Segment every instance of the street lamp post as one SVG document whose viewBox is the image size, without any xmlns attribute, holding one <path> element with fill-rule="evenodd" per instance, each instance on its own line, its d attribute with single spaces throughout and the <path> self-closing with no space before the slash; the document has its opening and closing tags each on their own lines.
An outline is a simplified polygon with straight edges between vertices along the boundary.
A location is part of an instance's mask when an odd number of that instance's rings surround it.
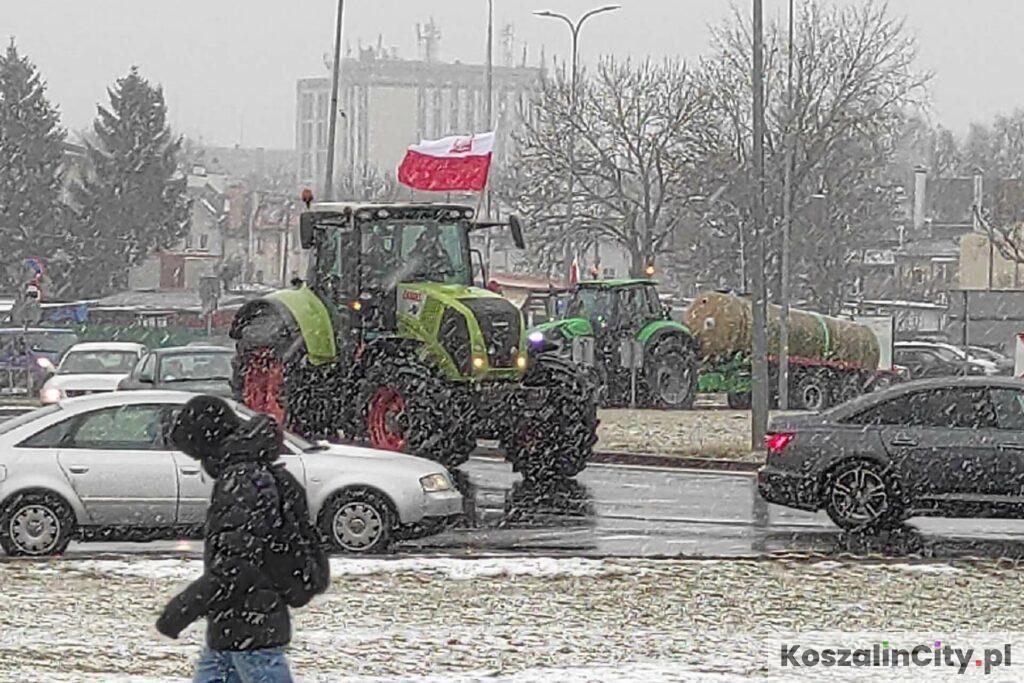
<svg viewBox="0 0 1024 683">
<path fill-rule="evenodd" d="M 767 430 L 769 395 L 769 379 L 767 353 L 767 295 L 764 269 L 765 265 L 765 177 L 764 156 L 765 120 L 763 0 L 753 0 L 753 67 L 752 72 L 753 94 L 753 131 L 752 151 L 754 176 L 753 229 L 752 234 L 753 240 L 754 262 L 751 270 L 753 294 L 752 301 L 752 450 L 764 449 L 764 440 Z"/>
<path fill-rule="evenodd" d="M 793 178 L 796 139 L 792 130 L 794 102 L 793 83 L 794 21 L 794 0 L 789 0 L 787 87 L 787 134 L 785 156 L 781 252 L 780 257 L 780 299 L 781 307 L 779 320 L 778 381 L 779 408 L 785 410 L 789 408 L 789 322 L 790 305 L 789 278 L 790 260 L 789 255 L 793 205 L 794 201 Z"/>
<path fill-rule="evenodd" d="M 334 52 L 334 59 L 332 75 L 332 86 L 329 119 L 329 129 L 324 190 L 324 201 L 330 201 L 334 199 L 334 176 L 335 148 L 337 132 L 338 104 L 341 64 L 341 49 L 343 22 L 344 0 L 338 0 Z"/>
<path fill-rule="evenodd" d="M 578 64 L 578 50 L 579 34 L 584 23 L 590 18 L 598 14 L 614 11 L 620 9 L 620 5 L 609 5 L 591 10 L 583 15 L 575 22 L 565 15 L 547 10 L 534 12 L 536 16 L 559 19 L 565 22 L 571 31 L 572 41 L 571 66 L 570 119 L 570 124 L 574 126 L 577 100 Z M 564 272 L 568 274 L 571 267 L 572 259 L 570 237 L 574 216 L 575 154 L 575 131 L 568 138 L 569 150 L 569 158 L 567 200 L 567 232 L 565 241 L 564 260 Z M 599 244 L 595 239 L 595 268 L 599 260 Z"/>
</svg>

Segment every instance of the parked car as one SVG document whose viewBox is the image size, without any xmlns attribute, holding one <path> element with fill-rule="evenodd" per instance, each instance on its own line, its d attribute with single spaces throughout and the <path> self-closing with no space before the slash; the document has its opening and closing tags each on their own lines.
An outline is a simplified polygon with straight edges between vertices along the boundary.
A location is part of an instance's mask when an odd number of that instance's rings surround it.
<svg viewBox="0 0 1024 683">
<path fill-rule="evenodd" d="M 1020 517 L 1024 509 L 1024 380 L 998 377 L 955 377 L 909 382 L 859 398 L 820 414 L 776 417 L 770 424 L 767 439 L 767 462 L 758 472 L 759 493 L 769 502 L 805 510 L 824 510 L 838 526 L 849 529 L 885 527 L 913 515 L 946 516 Z"/>
<path fill-rule="evenodd" d="M 975 358 L 991 362 L 995 364 L 1000 375 L 1014 375 L 1015 363 L 1013 359 L 996 350 L 985 347 L 970 345 L 968 349 L 969 354 Z"/>
<path fill-rule="evenodd" d="M 0 328 L 0 387 L 24 389 L 28 395 L 34 395 L 46 380 L 57 364 L 62 354 L 80 340 L 73 330 L 57 328 Z"/>
<path fill-rule="evenodd" d="M 104 392 L 114 391 L 121 380 L 127 377 L 131 370 L 148 349 L 144 344 L 123 342 L 87 342 L 74 345 L 65 352 L 52 376 L 44 384 L 38 395 L 42 404 L 55 403 L 65 398 Z"/>
<path fill-rule="evenodd" d="M 225 347 L 202 345 L 189 346 L 158 349 L 152 350 L 135 365 L 128 377 L 121 381 L 117 388 L 121 390 L 164 389 L 217 395 L 227 398 L 233 396 L 230 384 L 234 351 Z"/>
<path fill-rule="evenodd" d="M 990 376 L 1000 374 L 996 364 L 990 361 L 966 355 L 963 350 L 950 344 L 938 342 L 909 341 L 894 343 L 894 362 L 908 369 L 911 379 L 921 379 L 962 375 L 966 374 L 974 376 Z"/>
<path fill-rule="evenodd" d="M 177 413 L 193 394 L 163 391 L 140 391 L 99 394 L 64 400 L 0 423 L 0 546 L 11 555 L 51 555 L 64 551 L 70 539 L 145 540 L 196 536 L 204 521 L 212 484 L 198 462 L 175 450 L 166 437 Z M 394 540 L 421 537 L 436 533 L 462 512 L 462 499 L 445 469 L 431 461 L 407 455 L 350 446 L 314 444 L 287 432 L 280 461 L 306 486 L 311 517 L 336 550 L 353 553 L 378 553 L 389 549 Z M 252 419 L 253 412 L 231 401 L 242 420 Z"/>
</svg>

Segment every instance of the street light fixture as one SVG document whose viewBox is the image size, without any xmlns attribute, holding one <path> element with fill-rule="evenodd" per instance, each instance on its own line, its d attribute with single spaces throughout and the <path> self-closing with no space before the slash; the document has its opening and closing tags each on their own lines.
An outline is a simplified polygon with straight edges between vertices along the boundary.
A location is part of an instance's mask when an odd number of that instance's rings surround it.
<svg viewBox="0 0 1024 683">
<path fill-rule="evenodd" d="M 571 32 L 572 38 L 570 110 L 570 123 L 574 122 L 576 110 L 578 73 L 578 52 L 579 34 L 584 23 L 590 18 L 596 15 L 621 9 L 621 5 L 608 5 L 585 12 L 575 23 L 566 15 L 548 10 L 540 10 L 533 12 L 537 17 L 559 19 L 567 24 Z M 575 137 L 572 133 L 568 138 L 569 150 L 568 188 L 567 197 L 567 229 L 571 229 L 574 216 Z M 565 240 L 564 267 L 567 274 L 571 268 L 572 256 L 568 233 Z M 599 245 L 595 239 L 595 268 L 599 261 Z"/>
</svg>

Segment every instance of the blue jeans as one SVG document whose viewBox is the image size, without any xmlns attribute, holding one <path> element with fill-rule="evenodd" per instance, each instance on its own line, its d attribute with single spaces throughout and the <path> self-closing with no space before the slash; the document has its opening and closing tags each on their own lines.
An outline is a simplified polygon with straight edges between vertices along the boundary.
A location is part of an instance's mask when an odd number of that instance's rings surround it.
<svg viewBox="0 0 1024 683">
<path fill-rule="evenodd" d="M 272 648 L 249 651 L 223 651 L 204 648 L 198 662 L 193 683 L 294 683 L 283 648 Z"/>
</svg>

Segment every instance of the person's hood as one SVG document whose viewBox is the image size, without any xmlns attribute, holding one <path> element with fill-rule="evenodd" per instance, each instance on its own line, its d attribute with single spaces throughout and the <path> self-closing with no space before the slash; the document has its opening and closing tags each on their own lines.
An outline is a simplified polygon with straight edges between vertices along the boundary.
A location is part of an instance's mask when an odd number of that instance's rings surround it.
<svg viewBox="0 0 1024 683">
<path fill-rule="evenodd" d="M 213 396 L 203 395 L 190 399 L 183 407 L 176 419 L 170 434 L 171 441 L 184 454 L 205 464 L 206 460 L 219 460 L 223 458 L 224 449 L 227 439 L 241 429 L 241 423 L 232 408 L 221 398 Z"/>
<path fill-rule="evenodd" d="M 282 452 L 283 436 L 280 428 L 275 420 L 267 415 L 258 415 L 247 423 L 241 425 L 225 438 L 220 452 L 202 459 L 202 466 L 209 476 L 216 478 L 231 466 L 244 463 L 261 464 L 268 465 L 276 460 Z"/>
</svg>

